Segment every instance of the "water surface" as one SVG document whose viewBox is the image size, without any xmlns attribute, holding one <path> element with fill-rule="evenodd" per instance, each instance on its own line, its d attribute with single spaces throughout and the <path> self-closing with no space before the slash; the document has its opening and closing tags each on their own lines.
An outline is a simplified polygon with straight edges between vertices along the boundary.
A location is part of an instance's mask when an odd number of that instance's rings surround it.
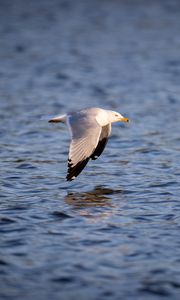
<svg viewBox="0 0 180 300">
<path fill-rule="evenodd" d="M 1 143 L 0 158 L 0 292 L 1 299 L 73 299 L 77 297 L 81 299 L 179 299 L 180 287 L 180 189 L 179 185 L 180 167 L 180 139 L 179 135 L 180 121 L 179 105 L 180 101 L 180 34 L 180 6 L 178 1 L 32 1 L 28 3 L 17 1 L 1 1 L 0 18 L 1 45 L 0 50 L 1 61 L 0 68 L 0 139 Z M 118 111 L 131 119 L 131 124 L 114 124 L 111 138 L 102 156 L 96 161 L 90 162 L 80 176 L 73 182 L 66 182 L 66 165 L 69 143 L 68 129 L 62 125 L 52 125 L 41 119 L 42 116 L 53 115 L 90 106 L 98 106 Z"/>
</svg>

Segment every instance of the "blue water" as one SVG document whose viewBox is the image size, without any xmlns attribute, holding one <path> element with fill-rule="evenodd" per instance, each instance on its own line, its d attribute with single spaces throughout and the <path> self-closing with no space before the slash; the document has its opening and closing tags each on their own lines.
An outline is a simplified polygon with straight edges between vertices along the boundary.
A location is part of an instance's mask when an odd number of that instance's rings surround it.
<svg viewBox="0 0 180 300">
<path fill-rule="evenodd" d="M 180 122 L 180 6 L 179 1 L 39 1 L 32 0 L 28 2 L 15 0 L 15 1 L 0 1 L 0 33 L 1 37 L 0 58 L 0 213 L 0 298 L 18 300 L 75 299 L 102 300 L 100 299 L 179 299 L 180 289 L 180 150 L 180 138 L 179 134 Z M 112 134 L 104 153 L 97 161 L 91 161 L 77 179 L 72 182 L 66 182 L 66 164 L 70 138 L 66 126 L 57 124 L 52 125 L 42 118 L 47 116 L 91 106 L 97 106 L 118 111 L 132 121 L 128 124 L 114 124 Z"/>
</svg>

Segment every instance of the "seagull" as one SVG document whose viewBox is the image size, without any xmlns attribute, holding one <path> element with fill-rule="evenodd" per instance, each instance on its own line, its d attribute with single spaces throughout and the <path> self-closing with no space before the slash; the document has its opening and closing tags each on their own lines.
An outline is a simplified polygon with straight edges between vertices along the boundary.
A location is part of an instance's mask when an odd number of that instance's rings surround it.
<svg viewBox="0 0 180 300">
<path fill-rule="evenodd" d="M 71 141 L 69 149 L 68 163 L 67 178 L 66 176 L 67 181 L 71 181 L 75 179 L 81 172 L 84 168 L 90 159 L 95 160 L 101 155 L 107 143 L 109 136 L 111 132 L 111 123 L 123 121 L 124 122 L 129 122 L 129 119 L 124 117 L 119 113 L 114 111 L 97 108 L 88 108 L 79 111 L 65 114 L 54 117 L 49 120 L 50 123 L 57 123 L 59 122 L 66 123 L 69 129 L 71 136 Z"/>
</svg>

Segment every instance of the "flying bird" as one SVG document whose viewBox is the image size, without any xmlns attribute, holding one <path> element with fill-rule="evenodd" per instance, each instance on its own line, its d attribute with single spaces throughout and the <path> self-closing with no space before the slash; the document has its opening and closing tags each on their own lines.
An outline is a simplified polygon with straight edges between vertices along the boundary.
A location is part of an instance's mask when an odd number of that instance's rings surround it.
<svg viewBox="0 0 180 300">
<path fill-rule="evenodd" d="M 69 113 L 51 118 L 48 122 L 54 123 L 61 122 L 66 123 L 69 129 L 72 139 L 70 144 L 68 162 L 67 181 L 73 180 L 79 175 L 86 165 L 90 159 L 95 160 L 101 155 L 107 143 L 109 136 L 111 132 L 111 123 L 123 121 L 124 122 L 129 122 L 129 119 L 124 117 L 119 113 L 114 111 L 97 108 L 88 108 L 75 112 Z"/>
</svg>

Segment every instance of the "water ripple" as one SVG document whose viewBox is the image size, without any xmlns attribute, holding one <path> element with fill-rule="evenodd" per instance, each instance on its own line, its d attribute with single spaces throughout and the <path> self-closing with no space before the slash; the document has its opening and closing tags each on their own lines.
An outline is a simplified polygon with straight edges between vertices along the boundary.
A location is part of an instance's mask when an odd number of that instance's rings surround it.
<svg viewBox="0 0 180 300">
<path fill-rule="evenodd" d="M 0 1 L 1 39 L 0 54 L 1 58 L 0 71 L 0 139 L 1 143 L 0 154 L 0 299 L 17 300 L 75 299 L 74 298 L 93 300 L 114 299 L 179 299 L 180 279 L 179 237 L 180 225 L 180 190 L 179 185 L 180 165 L 179 110 L 180 86 L 179 25 L 179 0 L 139 1 L 59 1 L 28 1 Z M 67 128 L 62 124 L 49 126 L 47 117 L 90 106 L 102 107 L 119 111 L 132 121 L 128 124 L 113 124 L 112 135 L 102 156 L 97 161 L 91 161 L 74 182 L 65 182 L 67 157 L 70 138 Z"/>
</svg>

